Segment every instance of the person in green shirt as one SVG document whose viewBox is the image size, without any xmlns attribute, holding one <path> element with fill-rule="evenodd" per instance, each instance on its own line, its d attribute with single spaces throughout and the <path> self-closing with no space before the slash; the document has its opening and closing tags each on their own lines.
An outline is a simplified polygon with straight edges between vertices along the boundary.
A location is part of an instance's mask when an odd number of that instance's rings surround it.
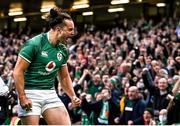
<svg viewBox="0 0 180 126">
<path fill-rule="evenodd" d="M 87 93 L 92 95 L 92 96 L 94 100 L 96 96 L 95 96 L 98 92 L 102 92 L 101 91 L 104 87 L 104 85 L 101 78 L 100 74 L 96 74 L 93 76 L 92 77 L 88 82 L 88 86 Z"/>
<path fill-rule="evenodd" d="M 24 45 L 20 51 L 14 70 L 13 74 L 16 88 L 18 93 L 19 103 L 19 107 L 18 116 L 20 117 L 22 125 L 38 125 L 40 116 L 42 115 L 48 125 L 69 125 L 71 124 L 69 116 L 67 111 L 64 105 L 58 97 L 54 89 L 54 81 L 56 76 L 60 77 L 59 78 L 62 89 L 64 90 L 71 99 L 74 106 L 80 106 L 81 101 L 76 95 L 73 88 L 71 79 L 68 71 L 67 64 L 68 57 L 69 55 L 66 46 L 67 42 L 66 42 L 68 38 L 74 37 L 74 24 L 72 19 L 69 14 L 68 14 L 57 7 L 55 7 L 50 10 L 47 20 L 49 21 L 50 30 L 46 33 L 42 33 L 28 40 Z"/>
</svg>

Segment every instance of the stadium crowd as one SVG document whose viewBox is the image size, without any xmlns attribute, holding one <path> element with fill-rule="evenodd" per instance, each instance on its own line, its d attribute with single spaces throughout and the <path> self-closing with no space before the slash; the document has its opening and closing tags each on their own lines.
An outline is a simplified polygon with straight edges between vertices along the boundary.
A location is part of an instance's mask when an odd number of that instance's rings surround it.
<svg viewBox="0 0 180 126">
<path fill-rule="evenodd" d="M 105 30 L 99 30 L 94 27 L 87 28 L 84 32 L 73 40 L 68 40 L 69 56 L 68 65 L 74 88 L 78 97 L 81 98 L 82 102 L 81 107 L 74 108 L 66 94 L 61 89 L 60 83 L 59 85 L 57 80 L 55 86 L 59 97 L 63 101 L 69 112 L 73 124 L 90 125 L 100 124 L 107 125 L 163 125 L 180 124 L 180 39 L 180 24 L 178 19 L 164 18 L 158 23 L 143 18 L 130 23 L 126 20 L 123 20 L 115 27 Z M 34 35 L 29 28 L 24 30 L 20 29 L 16 32 L 9 33 L 5 30 L 0 32 L 0 73 L 1 77 L 0 84 L 0 124 L 4 124 L 11 125 L 20 123 L 17 114 L 17 94 L 14 87 L 14 83 L 12 75 L 13 69 L 17 59 L 17 55 L 22 45 L 30 38 Z"/>
</svg>

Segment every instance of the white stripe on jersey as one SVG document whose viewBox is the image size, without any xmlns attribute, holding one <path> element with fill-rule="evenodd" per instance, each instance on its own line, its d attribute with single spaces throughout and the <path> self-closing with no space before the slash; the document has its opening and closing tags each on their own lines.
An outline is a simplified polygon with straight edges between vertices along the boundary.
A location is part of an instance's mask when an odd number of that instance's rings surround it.
<svg viewBox="0 0 180 126">
<path fill-rule="evenodd" d="M 60 66 L 66 66 L 68 64 L 66 63 L 67 64 L 63 64 Z"/>
<path fill-rule="evenodd" d="M 27 62 L 31 63 L 31 61 L 30 61 L 26 58 L 23 56 L 19 54 L 19 56 L 27 61 Z"/>
</svg>

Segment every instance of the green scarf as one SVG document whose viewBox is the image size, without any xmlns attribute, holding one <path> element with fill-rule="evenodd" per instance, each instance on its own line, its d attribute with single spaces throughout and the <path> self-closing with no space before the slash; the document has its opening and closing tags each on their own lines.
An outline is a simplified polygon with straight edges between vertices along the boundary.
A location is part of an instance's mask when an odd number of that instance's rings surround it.
<svg viewBox="0 0 180 126">
<path fill-rule="evenodd" d="M 103 106 L 101 110 L 100 115 L 98 118 L 98 122 L 104 124 L 108 124 L 109 110 L 109 102 L 107 101 L 103 101 Z"/>
<path fill-rule="evenodd" d="M 88 115 L 84 112 L 82 110 L 82 114 L 81 123 L 83 125 L 95 125 L 96 119 L 94 111 L 91 112 L 89 118 Z"/>
<path fill-rule="evenodd" d="M 84 112 L 82 112 L 81 124 L 84 125 L 90 125 L 90 122 L 88 117 L 86 113 Z"/>
<path fill-rule="evenodd" d="M 10 123 L 10 119 L 11 118 L 7 117 L 4 123 L 4 125 L 9 125 Z"/>
</svg>

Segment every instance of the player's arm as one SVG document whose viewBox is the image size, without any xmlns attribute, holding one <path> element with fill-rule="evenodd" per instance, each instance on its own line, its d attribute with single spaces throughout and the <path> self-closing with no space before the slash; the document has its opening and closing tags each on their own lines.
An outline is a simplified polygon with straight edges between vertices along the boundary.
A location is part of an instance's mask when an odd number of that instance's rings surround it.
<svg viewBox="0 0 180 126">
<path fill-rule="evenodd" d="M 30 108 L 31 106 L 31 102 L 27 100 L 29 99 L 26 98 L 26 95 L 24 89 L 24 71 L 29 67 L 29 63 L 25 60 L 19 56 L 14 69 L 13 75 L 15 83 L 16 91 L 17 89 L 19 99 L 22 107 L 26 108 Z"/>
<path fill-rule="evenodd" d="M 19 56 L 16 64 L 14 69 L 13 76 L 15 81 L 15 85 L 18 92 L 19 97 L 23 97 L 25 95 L 24 88 L 24 71 L 28 68 L 29 64 L 28 62 Z"/>
<path fill-rule="evenodd" d="M 68 65 L 63 65 L 65 66 L 62 66 L 58 72 L 58 76 L 61 84 L 62 89 L 64 90 L 71 99 L 72 101 L 75 106 L 79 106 L 81 102 L 79 98 L 77 98 L 73 88 L 72 81 L 70 77 L 69 72 L 67 66 Z"/>
</svg>

